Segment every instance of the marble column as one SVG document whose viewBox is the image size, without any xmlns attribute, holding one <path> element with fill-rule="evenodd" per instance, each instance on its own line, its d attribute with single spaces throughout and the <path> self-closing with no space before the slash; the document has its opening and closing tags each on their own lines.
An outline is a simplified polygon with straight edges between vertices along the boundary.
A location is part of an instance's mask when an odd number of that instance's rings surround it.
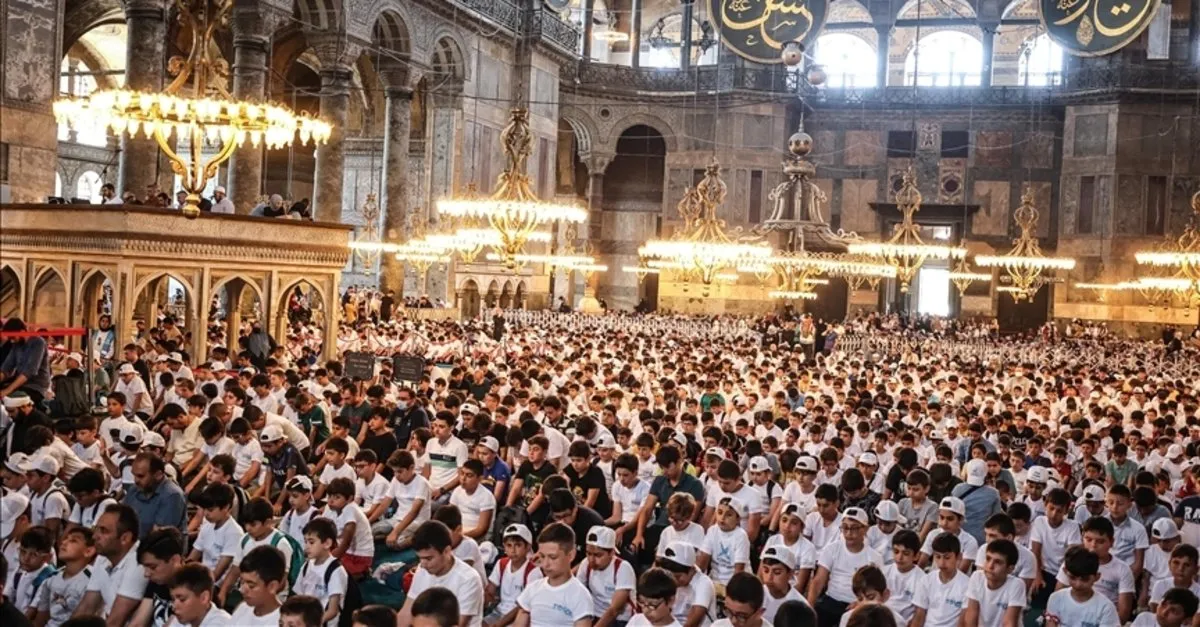
<svg viewBox="0 0 1200 627">
<path fill-rule="evenodd" d="M 595 0 L 585 0 L 583 19 L 583 38 L 581 55 L 584 61 L 590 61 L 592 58 L 592 52 L 594 28 L 594 8 Z"/>
<path fill-rule="evenodd" d="M 233 37 L 234 53 L 233 76 L 233 96 L 239 100 L 258 101 L 264 100 L 267 88 L 269 55 L 269 33 L 271 28 L 261 7 L 256 4 L 235 5 L 233 19 Z M 248 141 L 234 149 L 228 168 L 228 195 L 234 205 L 236 213 L 245 215 L 252 211 L 262 193 L 264 149 Z"/>
<path fill-rule="evenodd" d="M 344 183 L 345 141 L 345 128 L 348 118 L 352 71 L 349 66 L 332 64 L 320 69 L 321 90 L 319 115 L 332 126 L 332 134 L 327 143 L 317 147 L 314 181 L 313 212 L 314 219 L 338 223 L 341 219 Z"/>
<path fill-rule="evenodd" d="M 692 24 L 694 5 L 694 0 L 681 0 L 682 8 L 681 42 L 680 53 L 680 67 L 685 70 L 689 68 L 691 64 L 692 38 Z"/>
<path fill-rule="evenodd" d="M 630 44 L 631 64 L 633 68 L 640 68 L 640 55 L 642 28 L 642 20 L 643 0 L 632 0 L 632 20 Z"/>
<path fill-rule="evenodd" d="M 406 87 L 387 87 L 387 122 L 384 153 L 385 171 L 385 182 L 382 239 L 388 242 L 403 242 L 406 238 L 406 223 L 409 213 L 408 201 L 409 189 L 409 147 L 410 139 L 412 90 Z M 393 255 L 384 254 L 381 259 L 381 289 L 395 291 L 397 298 L 404 296 L 404 266 Z"/>
<path fill-rule="evenodd" d="M 129 0 L 124 7 L 128 35 L 125 84 L 125 88 L 138 91 L 159 92 L 164 88 L 167 25 L 164 3 L 160 0 Z M 118 195 L 131 190 L 141 199 L 150 183 L 171 194 L 173 190 L 173 173 L 163 157 L 165 171 L 159 162 L 160 152 L 155 140 L 139 134 L 135 140 L 123 134 L 118 164 Z"/>
<path fill-rule="evenodd" d="M 877 54 L 876 87 L 881 89 L 887 86 L 887 82 L 889 71 L 889 61 L 892 32 L 892 27 L 890 24 L 876 25 L 877 37 Z"/>
<path fill-rule="evenodd" d="M 981 21 L 980 26 L 982 37 L 982 57 L 983 65 L 981 69 L 981 86 L 989 88 L 992 84 L 992 79 L 994 60 L 994 52 L 996 33 L 998 29 L 998 24 L 982 23 Z"/>
<path fill-rule="evenodd" d="M 436 216 L 436 204 L 438 200 L 449 197 L 459 191 L 455 186 L 460 153 L 460 144 L 463 112 L 462 83 L 444 84 L 430 99 L 431 132 L 429 142 L 429 205 L 427 212 L 429 216 Z M 431 299 L 442 298 L 449 300 L 452 296 L 449 280 L 449 267 L 439 264 L 430 268 L 423 283 L 415 272 L 409 272 L 406 281 L 406 289 L 411 286 L 418 293 L 427 293 Z M 489 194 L 492 181 L 486 181 L 481 193 Z"/>
</svg>

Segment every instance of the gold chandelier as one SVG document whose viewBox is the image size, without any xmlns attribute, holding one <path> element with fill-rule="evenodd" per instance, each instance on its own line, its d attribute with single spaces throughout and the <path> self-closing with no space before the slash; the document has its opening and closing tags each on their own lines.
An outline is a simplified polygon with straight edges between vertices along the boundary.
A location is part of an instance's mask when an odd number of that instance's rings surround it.
<svg viewBox="0 0 1200 627">
<path fill-rule="evenodd" d="M 1200 191 L 1196 191 L 1191 200 L 1191 206 L 1193 213 L 1180 236 L 1173 242 L 1169 242 L 1155 250 L 1139 251 L 1134 256 L 1139 264 L 1153 267 L 1167 273 L 1174 271 L 1172 276 L 1156 277 L 1162 285 L 1172 284 L 1175 289 L 1164 287 L 1165 291 L 1174 291 L 1178 295 L 1183 297 L 1185 306 L 1200 305 Z"/>
<path fill-rule="evenodd" d="M 532 233 L 541 225 L 557 222 L 579 223 L 587 220 L 587 211 L 579 206 L 541 202 L 533 191 L 530 178 L 526 173 L 527 161 L 532 151 L 532 134 L 529 128 L 527 109 L 513 108 L 509 123 L 501 133 L 502 146 L 508 163 L 499 177 L 496 188 L 491 197 L 485 199 L 465 198 L 439 200 L 437 205 L 439 213 L 460 218 L 475 218 L 485 220 L 499 234 L 500 242 L 492 246 L 502 263 L 510 270 L 516 270 L 520 266 L 516 256 L 525 253 L 525 245 Z"/>
<path fill-rule="evenodd" d="M 966 248 L 924 243 L 920 235 L 920 227 L 913 220 L 921 205 L 922 196 L 917 188 L 915 173 L 910 167 L 903 176 L 901 189 L 896 193 L 896 201 L 903 217 L 890 240 L 883 242 L 865 242 L 849 243 L 848 248 L 850 253 L 864 255 L 880 259 L 886 264 L 894 267 L 901 292 L 907 293 L 911 282 L 927 259 L 965 258 Z"/>
<path fill-rule="evenodd" d="M 1031 300 L 1045 282 L 1044 272 L 1056 270 L 1072 270 L 1077 263 L 1071 258 L 1048 257 L 1041 250 L 1034 232 L 1037 224 L 1039 213 L 1033 204 L 1032 190 L 1027 187 L 1022 197 L 1021 203 L 1014 213 L 1014 218 L 1021 231 L 1020 236 L 1015 240 L 1013 249 L 1006 255 L 978 255 L 975 260 L 978 265 L 984 267 L 999 267 L 1004 269 L 1011 280 L 1011 289 L 1002 290 L 1010 293 L 1017 302 Z"/>
<path fill-rule="evenodd" d="M 773 249 L 762 239 L 733 239 L 725 231 L 725 222 L 717 217 L 717 210 L 724 202 L 728 189 L 720 177 L 720 165 L 714 158 L 706 168 L 705 176 L 695 188 L 688 188 L 677 207 L 684 224 L 682 228 L 672 239 L 647 241 L 638 251 L 644 266 L 675 270 L 687 281 L 697 280 L 709 286 L 718 276 L 734 272 L 741 265 L 770 257 Z M 733 232 L 739 236 L 740 229 Z"/>
<path fill-rule="evenodd" d="M 966 291 L 973 282 L 991 281 L 992 277 L 991 273 L 982 273 L 974 271 L 971 267 L 965 256 L 958 259 L 954 268 L 950 271 L 949 276 L 950 281 L 956 286 L 960 296 L 964 296 Z"/>
<path fill-rule="evenodd" d="M 169 159 L 187 197 L 181 209 L 186 218 L 196 218 L 200 212 L 201 193 L 236 147 L 248 141 L 256 147 L 278 148 L 292 144 L 298 136 L 301 143 L 323 144 L 328 141 L 333 128 L 327 123 L 304 113 L 298 115 L 280 105 L 234 100 L 225 87 L 224 64 L 213 41 L 214 30 L 227 25 L 233 0 L 177 0 L 181 20 L 191 32 L 191 48 L 187 58 L 173 57 L 168 66 L 175 78 L 160 94 L 124 89 L 101 89 L 81 98 L 68 97 L 56 101 L 53 106 L 56 121 L 78 131 L 109 129 L 115 134 L 153 138 Z M 188 142 L 189 151 L 181 156 L 170 144 L 171 135 Z M 221 146 L 216 155 L 205 161 L 200 150 L 205 143 Z"/>
</svg>

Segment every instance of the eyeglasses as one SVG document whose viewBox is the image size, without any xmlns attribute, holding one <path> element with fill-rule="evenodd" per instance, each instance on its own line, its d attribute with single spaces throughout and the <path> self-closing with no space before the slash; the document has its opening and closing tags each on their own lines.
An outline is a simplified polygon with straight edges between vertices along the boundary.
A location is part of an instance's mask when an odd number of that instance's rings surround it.
<svg viewBox="0 0 1200 627">
<path fill-rule="evenodd" d="M 725 611 L 727 617 L 733 622 L 745 622 L 750 620 L 757 612 L 757 610 L 746 613 L 737 612 L 730 610 L 727 605 Z"/>
<path fill-rule="evenodd" d="M 648 599 L 639 595 L 637 601 L 643 612 L 652 611 L 662 606 L 667 602 L 663 599 Z"/>
</svg>

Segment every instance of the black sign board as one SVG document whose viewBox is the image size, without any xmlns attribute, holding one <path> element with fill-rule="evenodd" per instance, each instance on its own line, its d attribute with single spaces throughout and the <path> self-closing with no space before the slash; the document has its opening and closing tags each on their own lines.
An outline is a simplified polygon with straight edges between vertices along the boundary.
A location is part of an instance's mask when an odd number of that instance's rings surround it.
<svg viewBox="0 0 1200 627">
<path fill-rule="evenodd" d="M 741 57 L 760 63 L 773 64 L 782 62 L 781 54 L 785 44 L 793 41 L 803 43 L 815 38 L 823 27 L 827 16 L 829 0 L 710 0 L 710 16 L 714 16 L 721 41 L 731 50 Z"/>
<path fill-rule="evenodd" d="M 419 382 L 424 373 L 425 361 L 423 357 L 398 353 L 393 356 L 393 380 L 397 382 L 410 382 L 414 383 Z"/>
<path fill-rule="evenodd" d="M 368 352 L 346 352 L 343 357 L 345 376 L 355 379 L 364 380 L 368 380 L 375 376 L 375 355 Z"/>
<path fill-rule="evenodd" d="M 1123 48 L 1139 36 L 1149 25 L 1158 10 L 1161 0 L 1040 0 L 1039 16 L 1051 39 L 1064 48 L 1068 53 L 1079 56 L 1096 56 L 1109 54 Z"/>
</svg>

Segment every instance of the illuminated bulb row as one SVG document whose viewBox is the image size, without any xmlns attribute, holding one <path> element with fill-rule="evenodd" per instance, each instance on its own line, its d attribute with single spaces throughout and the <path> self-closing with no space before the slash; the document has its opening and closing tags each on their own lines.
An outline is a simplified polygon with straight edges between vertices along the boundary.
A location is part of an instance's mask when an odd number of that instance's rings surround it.
<svg viewBox="0 0 1200 627">
<path fill-rule="evenodd" d="M 918 256 L 937 259 L 960 258 L 965 257 L 967 253 L 966 248 L 933 245 L 903 244 L 894 244 L 883 242 L 867 242 L 848 244 L 848 251 L 852 254 L 863 254 L 875 256 L 901 256 L 914 257 Z"/>
<path fill-rule="evenodd" d="M 447 199 L 438 202 L 438 213 L 458 217 L 505 218 L 542 223 L 557 221 L 576 223 L 586 222 L 588 216 L 587 210 L 578 206 L 550 203 L 496 199 L 466 200 Z"/>
<path fill-rule="evenodd" d="M 997 256 L 987 255 L 980 255 L 975 258 L 976 265 L 987 267 L 1030 268 L 1072 270 L 1076 264 L 1075 259 L 1044 257 Z"/>
</svg>

